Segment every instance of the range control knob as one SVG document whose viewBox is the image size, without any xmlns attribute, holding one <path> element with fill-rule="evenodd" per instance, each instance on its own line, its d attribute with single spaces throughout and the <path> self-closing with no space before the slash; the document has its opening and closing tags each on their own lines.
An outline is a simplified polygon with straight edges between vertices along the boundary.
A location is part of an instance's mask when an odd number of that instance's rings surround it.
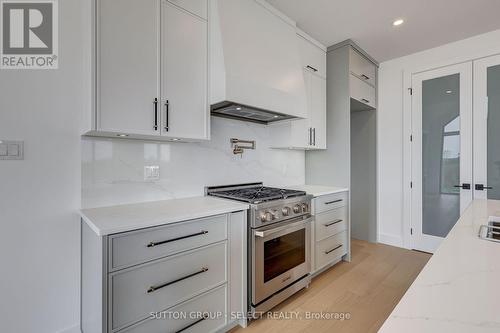
<svg viewBox="0 0 500 333">
<path fill-rule="evenodd" d="M 278 218 L 278 212 L 277 210 L 273 210 L 272 212 L 271 210 L 271 214 L 272 220 L 274 220 Z"/>
<path fill-rule="evenodd" d="M 309 207 L 307 203 L 303 203 L 302 206 L 302 212 L 308 212 L 308 209 Z"/>
<path fill-rule="evenodd" d="M 260 215 L 261 222 L 268 222 L 272 220 L 273 219 L 273 215 L 269 212 L 265 212 Z"/>
<path fill-rule="evenodd" d="M 301 207 L 299 205 L 295 205 L 293 208 L 293 212 L 296 214 L 300 213 L 301 211 Z"/>
<path fill-rule="evenodd" d="M 285 216 L 289 216 L 290 212 L 291 209 L 288 207 L 284 207 L 282 210 L 282 215 Z"/>
</svg>

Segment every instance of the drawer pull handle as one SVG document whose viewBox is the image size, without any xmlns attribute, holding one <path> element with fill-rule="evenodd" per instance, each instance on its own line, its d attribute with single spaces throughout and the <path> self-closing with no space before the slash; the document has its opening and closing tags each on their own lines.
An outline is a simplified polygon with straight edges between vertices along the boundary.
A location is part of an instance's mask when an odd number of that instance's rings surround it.
<svg viewBox="0 0 500 333">
<path fill-rule="evenodd" d="M 339 245 L 332 249 L 324 252 L 326 253 L 324 254 L 329 254 L 334 251 L 342 247 L 344 245 L 340 244 L 342 245 Z"/>
<path fill-rule="evenodd" d="M 208 234 L 208 231 L 202 230 L 201 232 L 184 236 L 179 237 L 163 241 L 157 242 L 151 242 L 146 246 L 149 248 L 168 243 L 184 239 L 198 236 Z"/>
<path fill-rule="evenodd" d="M 186 330 L 203 321 L 207 319 L 208 319 L 208 314 L 203 314 L 202 318 L 199 319 L 185 327 L 175 332 L 176 333 L 180 333 Z"/>
<path fill-rule="evenodd" d="M 184 280 L 195 276 L 206 272 L 208 271 L 208 268 L 207 267 L 203 267 L 201 270 L 183 277 L 166 283 L 161 285 L 155 286 L 151 286 L 147 291 L 147 293 L 150 293 L 155 292 L 155 291 L 168 286 Z"/>
<path fill-rule="evenodd" d="M 339 199 L 337 200 L 326 202 L 325 201 L 325 205 L 329 205 L 334 203 L 338 203 L 343 201 L 343 199 Z"/>
<path fill-rule="evenodd" d="M 325 224 L 323 225 L 326 227 L 328 227 L 341 222 L 344 220 L 341 219 L 337 219 L 339 220 L 336 220 L 332 222 Z"/>
<path fill-rule="evenodd" d="M 307 68 L 313 71 L 313 72 L 317 72 L 319 70 L 309 65 L 307 65 L 306 68 Z"/>
<path fill-rule="evenodd" d="M 360 100 L 366 103 L 369 103 L 370 101 L 364 98 L 363 98 Z"/>
<path fill-rule="evenodd" d="M 368 75 L 362 74 L 361 76 L 364 80 L 368 80 L 371 78 L 367 76 Z"/>
</svg>

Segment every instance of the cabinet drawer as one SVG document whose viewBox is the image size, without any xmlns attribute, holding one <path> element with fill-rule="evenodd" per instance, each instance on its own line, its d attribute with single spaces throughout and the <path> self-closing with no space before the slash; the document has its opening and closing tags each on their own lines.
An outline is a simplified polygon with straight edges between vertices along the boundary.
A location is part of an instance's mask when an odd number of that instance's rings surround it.
<svg viewBox="0 0 500 333">
<path fill-rule="evenodd" d="M 326 211 L 342 207 L 347 205 L 348 197 L 348 192 L 343 192 L 341 193 L 337 193 L 318 197 L 314 199 L 314 214 L 316 215 Z"/>
<path fill-rule="evenodd" d="M 187 11 L 196 15 L 204 19 L 208 19 L 207 11 L 208 13 L 208 0 L 167 0 L 167 1 L 180 7 Z"/>
<path fill-rule="evenodd" d="M 110 261 L 110 270 L 112 271 L 180 252 L 220 241 L 227 238 L 227 215 L 221 215 L 212 217 L 164 226 L 146 229 L 129 233 L 119 234 L 111 236 L 109 241 Z"/>
<path fill-rule="evenodd" d="M 226 325 L 225 315 L 227 311 L 226 302 L 226 297 L 227 291 L 225 285 L 202 295 L 168 310 L 168 311 L 159 313 L 156 317 L 119 332 L 136 333 L 168 333 L 172 332 L 207 333 L 214 332 Z M 211 316 L 202 320 L 203 314 Z M 180 317 L 185 315 L 185 318 Z"/>
<path fill-rule="evenodd" d="M 316 240 L 318 241 L 339 233 L 347 229 L 348 214 L 347 216 L 347 208 L 346 206 L 333 210 L 328 211 L 315 215 L 315 224 Z"/>
<path fill-rule="evenodd" d="M 351 98 L 356 100 L 373 108 L 376 108 L 376 92 L 374 87 L 362 81 L 362 80 L 351 74 L 350 77 L 350 88 Z"/>
<path fill-rule="evenodd" d="M 303 36 L 298 35 L 299 51 L 300 51 L 301 63 L 304 69 L 314 72 L 317 75 L 323 78 L 326 78 L 326 52 L 321 49 L 317 46 L 307 40 Z"/>
<path fill-rule="evenodd" d="M 320 269 L 335 260 L 339 258 L 347 253 L 347 232 L 345 231 L 329 238 L 323 240 L 316 243 L 316 249 L 315 253 L 316 257 L 316 270 Z"/>
<path fill-rule="evenodd" d="M 350 72 L 359 78 L 363 81 L 375 87 L 376 83 L 376 66 L 370 61 L 363 56 L 355 50 L 351 48 L 350 51 Z"/>
<path fill-rule="evenodd" d="M 223 242 L 165 259 L 111 274 L 109 278 L 109 288 L 111 295 L 111 322 L 113 330 L 146 318 L 152 312 L 166 309 L 195 296 L 226 281 L 226 242 Z"/>
</svg>

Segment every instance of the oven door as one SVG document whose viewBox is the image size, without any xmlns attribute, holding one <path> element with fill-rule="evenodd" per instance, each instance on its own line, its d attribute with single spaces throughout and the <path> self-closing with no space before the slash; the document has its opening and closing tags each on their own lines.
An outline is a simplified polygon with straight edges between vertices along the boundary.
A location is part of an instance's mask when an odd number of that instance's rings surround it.
<svg viewBox="0 0 500 333">
<path fill-rule="evenodd" d="M 310 250 L 310 237 L 312 217 L 305 219 L 301 218 L 296 219 L 275 225 L 259 228 L 252 231 L 252 302 L 255 306 L 278 291 L 310 273 L 311 269 Z"/>
</svg>

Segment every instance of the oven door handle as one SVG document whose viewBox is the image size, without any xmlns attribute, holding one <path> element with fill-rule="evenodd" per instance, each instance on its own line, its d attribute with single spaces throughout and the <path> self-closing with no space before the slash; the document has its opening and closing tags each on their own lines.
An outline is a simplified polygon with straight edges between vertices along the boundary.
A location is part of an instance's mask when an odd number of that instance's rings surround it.
<svg viewBox="0 0 500 333">
<path fill-rule="evenodd" d="M 254 231 L 255 236 L 259 237 L 264 238 L 270 235 L 278 233 L 282 231 L 296 227 L 302 225 L 308 225 L 306 224 L 312 221 L 312 217 L 306 219 L 298 221 L 293 223 L 287 224 L 284 226 L 270 229 L 262 231 Z"/>
</svg>

